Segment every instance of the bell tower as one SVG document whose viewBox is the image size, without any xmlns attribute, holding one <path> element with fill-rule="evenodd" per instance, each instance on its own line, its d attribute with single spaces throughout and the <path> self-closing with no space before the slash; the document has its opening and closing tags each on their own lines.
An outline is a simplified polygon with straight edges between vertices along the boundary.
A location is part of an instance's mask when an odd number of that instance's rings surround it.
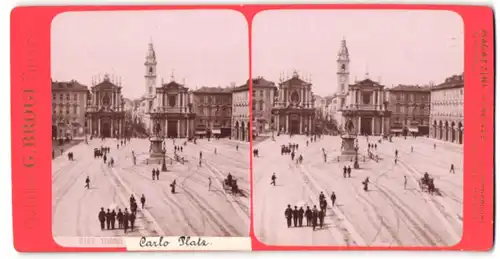
<svg viewBox="0 0 500 259">
<path fill-rule="evenodd" d="M 147 110 L 150 110 L 152 105 L 152 101 L 154 98 L 156 93 L 155 93 L 157 73 L 157 64 L 156 57 L 152 41 L 151 39 L 148 45 L 148 50 L 146 56 L 144 65 L 145 65 L 145 97 L 148 101 L 148 105 Z"/>
<path fill-rule="evenodd" d="M 349 67 L 350 60 L 349 58 L 349 54 L 345 39 L 344 38 L 341 42 L 341 46 L 339 52 L 338 51 L 337 66 L 338 64 L 337 70 L 338 82 L 337 89 L 337 93 L 347 93 L 348 91 L 349 75 L 350 74 Z"/>
<path fill-rule="evenodd" d="M 345 38 L 341 40 L 341 45 L 338 53 L 337 64 L 337 87 L 336 96 L 338 96 L 337 105 L 337 110 L 344 109 L 347 104 L 346 101 L 346 97 L 348 93 L 349 78 L 350 72 L 349 67 L 350 63 L 349 54 Z"/>
</svg>

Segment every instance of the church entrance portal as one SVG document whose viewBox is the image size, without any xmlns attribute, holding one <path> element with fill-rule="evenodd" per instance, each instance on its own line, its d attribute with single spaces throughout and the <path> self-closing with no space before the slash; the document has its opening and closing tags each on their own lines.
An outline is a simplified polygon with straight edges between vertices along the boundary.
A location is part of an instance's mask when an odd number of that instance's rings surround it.
<svg viewBox="0 0 500 259">
<path fill-rule="evenodd" d="M 177 120 L 169 120 L 167 124 L 167 137 L 170 138 L 177 138 Z"/>
<path fill-rule="evenodd" d="M 289 118 L 289 133 L 292 134 L 300 134 L 300 116 L 296 114 L 291 114 Z"/>
<path fill-rule="evenodd" d="M 363 135 L 372 135 L 372 118 L 366 117 L 362 117 L 361 120 L 361 125 L 360 134 Z"/>
<path fill-rule="evenodd" d="M 110 119 L 108 118 L 102 118 L 101 121 L 101 137 L 107 138 L 111 137 L 111 126 Z"/>
</svg>

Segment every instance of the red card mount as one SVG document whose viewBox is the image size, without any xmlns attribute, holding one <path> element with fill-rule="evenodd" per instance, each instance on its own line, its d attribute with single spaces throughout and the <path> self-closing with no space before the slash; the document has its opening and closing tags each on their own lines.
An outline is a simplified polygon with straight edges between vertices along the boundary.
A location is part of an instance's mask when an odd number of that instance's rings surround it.
<svg viewBox="0 0 500 259">
<path fill-rule="evenodd" d="M 484 251 L 493 248 L 494 204 L 493 194 L 494 34 L 492 8 L 483 6 L 435 5 L 366 5 L 340 4 L 331 5 L 60 6 L 15 8 L 11 13 L 12 142 L 14 247 L 21 252 L 115 251 L 256 250 L 455 250 Z M 58 125 L 58 95 L 53 96 L 55 80 L 51 66 L 51 37 L 54 18 L 63 13 L 84 13 L 114 11 L 233 11 L 246 20 L 246 26 L 241 34 L 247 67 L 243 68 L 246 75 L 237 84 L 217 93 L 191 88 L 171 77 L 170 83 L 156 80 L 156 59 L 160 54 L 151 49 L 149 78 L 159 87 L 139 101 L 152 108 L 142 114 L 149 122 L 142 140 L 128 131 L 125 103 L 120 97 L 121 80 L 109 75 L 88 79 L 92 85 L 86 93 L 82 131 L 55 131 L 49 124 Z M 439 82 L 420 93 L 427 92 L 427 134 L 409 126 L 401 131 L 392 131 L 397 111 L 391 109 L 391 91 L 375 80 L 349 80 L 349 72 L 355 73 L 354 60 L 356 47 L 347 51 L 350 41 L 341 41 L 338 57 L 332 57 L 332 78 L 339 78 L 337 91 L 329 100 L 337 106 L 327 111 L 327 98 L 312 96 L 315 86 L 309 74 L 278 72 L 275 80 L 259 77 L 273 66 L 260 70 L 262 53 L 273 53 L 294 43 L 283 38 L 283 47 L 266 52 L 259 35 L 259 18 L 280 12 L 323 12 L 328 11 L 448 11 L 458 14 L 463 21 L 464 60 L 463 73 Z M 113 206 L 104 207 L 117 210 L 131 195 L 136 197 L 134 213 L 138 229 L 126 234 L 114 229 L 102 231 L 103 237 L 88 236 L 95 230 L 66 233 L 64 229 L 75 224 L 99 229 L 98 212 L 89 204 L 82 206 L 92 210 L 91 216 L 75 219 L 73 212 L 63 213 L 57 207 L 69 206 L 58 194 L 64 188 L 54 183 L 65 178 L 80 188 L 86 175 L 74 168 L 83 168 L 85 163 L 91 183 L 116 189 Z M 326 224 L 314 232 L 306 223 L 299 229 L 293 221 L 307 221 L 307 212 L 294 212 L 293 207 L 312 207 L 317 196 L 324 189 L 328 203 L 322 218 L 320 202 L 311 217 Z M 86 136 L 79 144 L 60 151 L 64 156 L 57 157 L 58 149 L 53 144 L 75 135 Z M 227 115 L 213 115 L 228 120 L 226 128 L 220 120 L 208 116 L 201 123 L 198 107 L 212 108 L 217 112 L 229 110 Z M 197 213 L 209 215 L 203 221 L 203 230 L 198 229 L 192 215 L 183 215 L 185 204 L 197 208 Z M 198 96 L 229 96 L 232 103 L 211 105 Z M 412 190 L 394 189 L 386 184 L 391 181 L 402 181 L 419 187 Z M 330 120 L 325 114 L 333 110 L 338 116 L 336 130 L 329 131 Z M 371 201 L 382 200 L 395 210 L 392 215 Z M 429 180 L 422 169 L 425 165 L 438 165 Z M 352 166 L 355 184 L 346 181 L 347 165 Z M 186 218 L 186 222 L 162 221 L 159 216 Z M 336 189 L 338 205 L 331 206 L 331 187 Z M 432 143 L 450 154 L 433 155 Z M 180 170 L 203 172 L 198 174 L 174 176 Z M 91 153 L 95 155 L 83 164 L 79 154 Z M 445 186 L 461 186 L 459 195 L 452 193 Z M 281 146 L 282 153 L 267 162 L 268 157 Z M 375 221 L 376 231 L 362 226 L 366 222 Z M 141 208 L 141 193 L 148 193 L 145 208 Z M 379 168 L 386 176 L 369 172 L 365 168 Z M 150 180 L 150 170 L 159 169 L 156 180 Z M 94 196 L 78 189 L 74 195 L 85 194 L 82 199 Z M 320 174 L 321 170 L 341 172 L 337 175 Z M 103 114 L 115 114 L 108 124 Z M 448 86 L 455 80 L 461 81 L 461 86 Z M 462 110 L 459 115 L 454 108 L 438 108 L 460 106 Z M 448 89 L 455 95 L 441 98 Z M 409 107 L 421 107 L 412 99 Z M 93 164 L 108 155 L 107 162 Z M 219 191 L 205 193 L 207 186 Z M 224 199 L 215 207 L 210 206 L 218 199 Z M 290 228 L 286 226 L 286 216 L 290 216 Z M 60 230 L 66 241 L 56 237 Z M 138 168 L 134 175 L 126 168 Z M 144 188 L 133 182 L 147 182 Z M 187 225 L 177 232 L 175 225 Z M 266 105 L 264 96 L 273 96 Z M 423 160 L 411 160 L 418 156 L 427 157 Z M 339 143 L 324 147 L 331 140 Z M 87 191 L 100 192 L 99 186 Z M 198 129 L 198 124 L 207 124 L 206 128 Z M 53 218 L 69 215 L 67 220 Z M 276 189 L 266 180 L 273 179 Z M 274 168 L 278 178 L 271 178 Z M 62 161 L 57 169 L 54 161 Z M 443 175 L 436 171 L 445 167 Z M 292 210 L 284 210 L 290 202 Z M 408 203 L 408 197 L 418 197 Z"/>
</svg>

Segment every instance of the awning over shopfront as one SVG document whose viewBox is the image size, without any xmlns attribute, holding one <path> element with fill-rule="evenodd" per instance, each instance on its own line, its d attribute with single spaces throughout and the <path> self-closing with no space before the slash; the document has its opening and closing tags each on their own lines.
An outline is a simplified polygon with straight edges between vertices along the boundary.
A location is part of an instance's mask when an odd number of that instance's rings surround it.
<svg viewBox="0 0 500 259">
<path fill-rule="evenodd" d="M 391 132 L 398 133 L 402 133 L 403 130 L 401 129 L 391 129 Z"/>
<path fill-rule="evenodd" d="M 409 132 L 416 133 L 420 132 L 419 131 L 418 128 L 409 128 Z"/>
<path fill-rule="evenodd" d="M 212 132 L 212 134 L 218 135 L 221 134 L 221 130 L 219 129 L 213 129 Z"/>
</svg>

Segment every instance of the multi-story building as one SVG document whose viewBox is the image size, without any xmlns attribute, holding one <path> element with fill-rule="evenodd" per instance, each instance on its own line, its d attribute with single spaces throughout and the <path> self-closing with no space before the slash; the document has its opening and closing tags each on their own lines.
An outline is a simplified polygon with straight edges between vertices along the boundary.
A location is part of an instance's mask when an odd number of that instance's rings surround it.
<svg viewBox="0 0 500 259">
<path fill-rule="evenodd" d="M 314 133 L 315 127 L 315 120 L 314 122 L 315 115 L 314 100 L 312 90 L 312 84 L 301 79 L 297 72 L 294 72 L 292 77 L 284 81 L 280 80 L 278 93 L 275 99 L 273 111 L 272 111 L 274 118 L 273 123 L 275 123 L 277 131 L 289 134 L 310 134 Z"/>
<path fill-rule="evenodd" d="M 345 120 L 351 120 L 353 126 L 357 134 L 366 135 L 383 135 L 387 134 L 390 127 L 390 116 L 391 112 L 387 109 L 387 102 L 384 97 L 384 86 L 368 78 L 367 78 L 362 81 L 358 81 L 348 87 L 349 106 L 342 110 L 343 116 Z M 345 123 L 338 125 L 345 130 Z"/>
<path fill-rule="evenodd" d="M 193 110 L 196 115 L 195 122 L 195 135 L 204 135 L 209 136 L 214 135 L 224 137 L 231 136 L 231 127 L 232 123 L 231 119 L 232 115 L 232 88 L 228 87 L 224 88 L 220 87 L 202 87 L 192 92 L 193 104 Z"/>
<path fill-rule="evenodd" d="M 79 137 L 85 135 L 85 131 L 86 123 L 85 116 L 88 94 L 88 90 L 87 86 L 83 85 L 73 79 L 72 81 L 66 82 L 61 82 L 53 81 L 51 89 L 52 91 L 52 138 L 57 139 Z"/>
<path fill-rule="evenodd" d="M 274 95 L 277 89 L 275 83 L 267 80 L 262 77 L 257 78 L 252 80 L 252 122 L 252 131 L 254 135 L 258 135 L 260 133 L 271 131 L 273 127 L 272 123 L 272 110 L 275 96 Z"/>
<path fill-rule="evenodd" d="M 464 122 L 464 82 L 463 73 L 460 75 L 454 75 L 448 78 L 441 84 L 431 87 L 431 98 L 430 119 L 432 124 L 431 129 L 431 137 L 438 139 L 460 144 L 463 144 Z"/>
<path fill-rule="evenodd" d="M 89 132 L 96 137 L 103 137 L 101 138 L 114 137 L 118 138 L 125 136 L 125 131 L 124 124 L 125 120 L 124 103 L 121 93 L 121 83 L 112 82 L 108 74 L 106 74 L 101 82 L 93 83 L 91 90 L 91 95 L 88 99 L 86 117 Z"/>
<path fill-rule="evenodd" d="M 405 135 L 409 134 L 428 135 L 429 133 L 430 105 L 430 87 L 426 86 L 400 85 L 389 89 L 387 89 L 388 99 L 388 108 L 391 112 L 391 132 Z"/>
<path fill-rule="evenodd" d="M 238 140 L 246 141 L 250 141 L 250 123 L 249 90 L 248 82 L 247 84 L 234 88 L 232 92 L 232 123 L 233 127 L 232 132 L 232 138 Z"/>
</svg>

